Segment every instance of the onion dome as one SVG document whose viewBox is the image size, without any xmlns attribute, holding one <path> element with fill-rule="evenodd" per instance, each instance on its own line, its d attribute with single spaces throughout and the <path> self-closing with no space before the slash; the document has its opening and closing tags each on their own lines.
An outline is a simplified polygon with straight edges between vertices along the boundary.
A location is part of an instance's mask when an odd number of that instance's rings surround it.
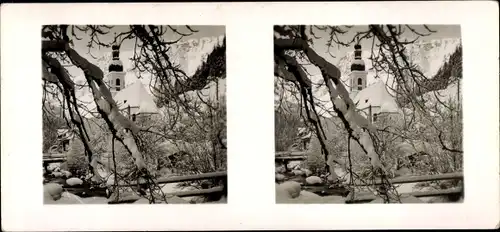
<svg viewBox="0 0 500 232">
<path fill-rule="evenodd" d="M 111 61 L 109 66 L 108 69 L 109 72 L 123 72 L 123 65 L 120 59 L 119 58 L 119 49 L 120 49 L 119 45 L 115 44 L 113 45 L 112 46 L 112 61 Z"/>
<path fill-rule="evenodd" d="M 365 64 L 363 60 L 361 58 L 361 53 L 362 53 L 361 49 L 361 45 L 357 44 L 354 46 L 355 50 L 354 53 L 355 57 L 353 62 L 352 63 L 351 67 L 351 71 L 365 71 Z"/>
</svg>

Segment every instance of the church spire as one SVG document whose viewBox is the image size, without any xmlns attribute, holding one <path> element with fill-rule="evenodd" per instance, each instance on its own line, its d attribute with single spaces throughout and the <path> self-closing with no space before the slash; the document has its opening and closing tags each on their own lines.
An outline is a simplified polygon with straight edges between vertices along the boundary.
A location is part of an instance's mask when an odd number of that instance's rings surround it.
<svg viewBox="0 0 500 232">
<path fill-rule="evenodd" d="M 360 91 L 367 87 L 367 72 L 365 66 L 364 60 L 362 58 L 362 50 L 361 46 L 358 41 L 354 47 L 355 48 L 354 55 L 354 60 L 351 65 L 350 84 L 351 94 L 355 95 Z"/>
<path fill-rule="evenodd" d="M 354 57 L 355 55 L 354 61 L 351 66 L 351 71 L 365 71 L 365 64 L 361 56 L 362 52 L 361 50 L 361 46 L 359 43 L 354 46 L 355 50 L 354 53 Z"/>
<path fill-rule="evenodd" d="M 119 58 L 120 50 L 119 52 L 120 46 L 116 43 L 112 45 L 112 60 L 108 68 L 108 71 L 111 72 L 123 72 L 123 65 Z M 116 32 L 115 34 L 115 39 L 116 37 Z"/>
<path fill-rule="evenodd" d="M 116 43 L 112 45 L 112 59 L 108 67 L 108 82 L 113 96 L 119 91 L 125 88 L 125 74 L 122 62 L 121 61 L 119 56 L 120 54 L 120 48 L 119 44 Z M 115 39 L 116 37 L 116 32 L 115 34 Z"/>
</svg>

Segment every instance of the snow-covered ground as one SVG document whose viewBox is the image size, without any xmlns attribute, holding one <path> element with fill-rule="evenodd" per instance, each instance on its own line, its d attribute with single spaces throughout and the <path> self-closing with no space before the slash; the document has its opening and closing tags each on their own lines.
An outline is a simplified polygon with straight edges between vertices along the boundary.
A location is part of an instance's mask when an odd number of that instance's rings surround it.
<svg viewBox="0 0 500 232">
<path fill-rule="evenodd" d="M 281 184 L 276 184 L 275 189 L 276 187 L 276 203 L 281 204 L 316 204 L 320 203 L 325 204 L 340 204 L 345 203 L 346 199 L 340 196 L 327 196 L 323 197 L 311 192 L 301 190 L 301 185 L 297 182 L 292 181 L 288 181 Z"/>
<path fill-rule="evenodd" d="M 52 189 L 56 184 L 46 184 L 44 187 L 44 203 L 47 204 L 108 204 L 109 199 L 104 197 L 87 197 L 83 198 L 76 195 L 68 192 L 60 187 L 56 187 L 56 190 Z M 166 194 L 168 203 L 179 204 L 188 204 L 191 200 L 195 201 L 200 196 L 184 197 L 181 198 L 170 195 L 169 193 L 188 191 L 191 191 L 197 189 L 191 186 L 185 187 L 177 187 L 178 183 L 170 183 L 168 184 L 161 185 L 162 191 Z M 140 199 L 136 204 L 148 204 L 147 199 Z M 219 201 L 214 203 L 223 203 L 225 200 L 225 198 Z M 60 195 L 60 197 L 54 197 L 54 195 Z M 201 201 L 197 201 L 197 203 L 205 203 Z M 56 194 L 53 193 L 56 192 Z"/>
<path fill-rule="evenodd" d="M 347 199 L 343 197 L 339 196 L 320 196 L 314 193 L 302 190 L 300 183 L 293 181 L 286 181 L 280 184 L 276 183 L 276 203 L 295 203 L 299 204 L 318 203 L 328 204 L 329 203 L 344 203 Z M 432 190 L 429 188 L 421 188 L 417 187 L 417 183 L 406 183 L 402 184 L 398 184 L 394 185 L 396 187 L 396 191 L 400 194 L 406 195 L 413 192 L 426 191 Z M 424 203 L 437 202 L 443 202 L 443 199 L 439 199 L 442 197 L 422 197 L 418 198 L 418 200 L 414 197 L 406 197 L 403 199 L 403 203 L 418 203 L 422 200 Z M 334 170 L 338 176 L 342 177 L 347 174 L 343 169 L 336 167 Z M 288 167 L 293 169 L 295 166 L 300 165 L 301 161 L 291 161 L 288 166 Z M 356 190 L 358 191 L 365 192 L 369 190 Z"/>
<path fill-rule="evenodd" d="M 178 184 L 180 183 L 169 183 L 167 184 L 161 185 L 161 187 L 162 191 L 166 194 L 170 193 L 179 192 L 191 191 L 196 190 L 196 188 L 192 186 L 184 187 L 179 187 Z M 189 202 L 189 201 L 193 200 L 198 197 L 197 196 L 194 196 L 190 197 L 182 197 L 182 199 L 183 199 Z"/>
<path fill-rule="evenodd" d="M 426 191 L 426 189 L 420 189 L 416 187 L 418 183 L 405 183 L 403 184 L 399 184 L 395 185 L 396 189 L 396 191 L 400 194 L 405 194 L 418 191 Z M 335 168 L 335 171 L 339 176 L 343 176 L 347 174 L 343 169 L 339 168 Z M 433 199 L 435 197 L 423 197 L 419 199 L 425 202 L 427 202 Z"/>
</svg>

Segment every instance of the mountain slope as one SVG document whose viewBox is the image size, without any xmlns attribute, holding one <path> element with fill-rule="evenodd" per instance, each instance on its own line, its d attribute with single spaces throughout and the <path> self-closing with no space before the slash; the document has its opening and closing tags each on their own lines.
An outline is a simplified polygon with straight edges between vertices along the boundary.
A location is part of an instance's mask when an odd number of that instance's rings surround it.
<svg viewBox="0 0 500 232">
<path fill-rule="evenodd" d="M 430 79 L 426 84 L 427 90 L 421 93 L 416 94 L 422 94 L 428 91 L 436 91 L 447 88 L 456 78 L 453 77 L 461 76 L 461 59 L 462 55 L 461 50 L 456 50 L 461 47 L 461 40 L 458 38 L 446 38 L 444 39 L 437 39 L 426 41 L 420 41 L 407 46 L 407 50 L 411 61 L 420 67 L 421 71 Z M 354 50 L 340 57 L 339 61 L 336 65 L 341 70 L 342 76 L 342 80 L 347 84 L 351 65 L 354 60 Z M 369 59 L 371 54 L 370 48 L 364 48 L 362 55 L 368 74 L 367 81 L 369 86 L 377 81 L 374 77 L 375 73 L 372 69 L 372 63 Z M 329 96 L 328 89 L 324 86 L 317 88 L 314 85 L 313 90 L 318 98 L 324 102 L 324 107 L 331 108 L 331 103 Z M 378 73 L 385 82 L 388 75 L 383 73 Z M 311 68 L 307 67 L 308 71 L 312 70 L 311 74 L 318 68 Z M 318 79 L 314 74 L 310 77 Z M 288 101 L 294 101 L 291 97 Z M 329 117 L 327 114 L 322 115 Z M 320 77 L 320 84 L 322 78 Z"/>
<path fill-rule="evenodd" d="M 432 78 L 438 71 L 445 61 L 447 61 L 455 50 L 461 43 L 461 38 L 446 38 L 444 39 L 436 39 L 425 41 L 422 40 L 406 46 L 406 49 L 412 62 L 420 67 L 420 69 L 428 78 Z M 336 65 L 341 71 L 344 80 L 347 80 L 350 70 L 351 65 L 354 60 L 354 50 L 341 57 L 339 61 Z M 362 51 L 362 58 L 365 62 L 366 69 L 368 72 L 368 84 L 373 83 L 375 74 L 375 71 L 371 70 L 372 66 L 371 60 L 369 60 L 371 53 L 371 48 L 364 47 Z M 379 76 L 386 76 L 386 73 L 379 73 Z"/>
<path fill-rule="evenodd" d="M 218 37 L 206 37 L 198 39 L 193 39 L 182 41 L 171 46 L 169 57 L 174 64 L 178 64 L 183 71 L 185 71 L 188 76 L 193 76 L 197 70 L 207 59 L 209 54 L 215 49 L 217 45 L 222 43 L 224 37 L 223 35 Z M 199 92 L 208 98 L 215 98 L 218 92 L 219 97 L 225 94 L 225 79 L 218 79 L 216 84 L 214 81 L 209 83 Z M 126 71 L 125 81 L 126 87 L 132 84 L 137 80 L 136 75 L 131 69 L 132 63 L 128 61 L 133 55 L 133 51 L 120 51 L 120 57 Z M 95 108 L 92 95 L 86 87 L 77 93 L 79 100 L 84 101 L 89 109 Z M 95 64 L 102 69 L 107 76 L 107 68 L 112 59 L 111 54 L 107 54 L 96 60 Z M 149 86 L 151 77 L 149 74 L 145 74 L 141 80 L 148 92 L 151 93 Z M 197 96 L 197 91 L 190 91 L 189 95 Z M 85 112 L 81 113 L 91 117 L 91 115 Z"/>
</svg>

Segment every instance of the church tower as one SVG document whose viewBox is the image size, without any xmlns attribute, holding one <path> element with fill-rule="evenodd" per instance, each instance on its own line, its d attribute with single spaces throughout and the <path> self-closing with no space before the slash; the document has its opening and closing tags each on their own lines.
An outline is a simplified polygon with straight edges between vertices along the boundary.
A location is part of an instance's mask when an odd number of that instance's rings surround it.
<svg viewBox="0 0 500 232">
<path fill-rule="evenodd" d="M 123 65 L 119 57 L 119 49 L 120 49 L 119 45 L 115 44 L 113 45 L 112 46 L 112 60 L 108 68 L 108 73 L 107 77 L 108 81 L 108 85 L 110 86 L 110 90 L 113 96 L 114 97 L 118 91 L 124 89 L 125 85 L 125 75 L 126 73 L 124 72 Z"/>
<path fill-rule="evenodd" d="M 356 94 L 367 86 L 367 72 L 365 69 L 365 64 L 363 60 L 362 59 L 361 53 L 362 53 L 361 49 L 361 45 L 357 44 L 354 46 L 355 50 L 354 53 L 355 57 L 353 62 L 351 66 L 350 83 L 350 90 L 352 95 L 355 96 Z"/>
</svg>

